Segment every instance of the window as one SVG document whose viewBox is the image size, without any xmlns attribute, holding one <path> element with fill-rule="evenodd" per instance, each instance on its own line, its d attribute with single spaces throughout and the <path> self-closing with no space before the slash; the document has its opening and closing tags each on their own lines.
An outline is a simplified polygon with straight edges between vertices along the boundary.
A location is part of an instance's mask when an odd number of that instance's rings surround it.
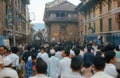
<svg viewBox="0 0 120 78">
<path fill-rule="evenodd" d="M 94 23 L 94 34 L 96 31 L 96 23 Z"/>
<path fill-rule="evenodd" d="M 120 1 L 118 1 L 118 7 L 120 7 Z"/>
<path fill-rule="evenodd" d="M 109 25 L 108 23 L 109 27 L 109 31 L 112 31 L 112 18 L 109 18 L 108 21 Z"/>
<path fill-rule="evenodd" d="M 65 12 L 61 12 L 61 17 L 65 17 Z"/>
<path fill-rule="evenodd" d="M 100 3 L 100 14 L 102 14 L 102 3 Z"/>
<path fill-rule="evenodd" d="M 108 2 L 108 11 L 111 10 L 112 5 L 112 1 L 110 0 Z"/>
<path fill-rule="evenodd" d="M 91 23 L 89 23 L 89 27 L 91 27 Z"/>
<path fill-rule="evenodd" d="M 56 17 L 60 17 L 60 12 L 56 12 Z"/>
<path fill-rule="evenodd" d="M 100 32 L 104 31 L 103 30 L 103 21 L 101 17 L 100 22 Z"/>
</svg>

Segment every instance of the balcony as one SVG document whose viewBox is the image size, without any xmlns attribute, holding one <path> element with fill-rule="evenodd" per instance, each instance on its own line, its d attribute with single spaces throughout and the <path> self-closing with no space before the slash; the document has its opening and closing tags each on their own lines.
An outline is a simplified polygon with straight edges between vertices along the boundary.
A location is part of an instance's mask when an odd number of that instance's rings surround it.
<svg viewBox="0 0 120 78">
<path fill-rule="evenodd" d="M 47 19 L 46 17 L 44 21 L 47 23 L 50 22 L 71 22 L 78 23 L 78 17 L 48 17 Z"/>
</svg>

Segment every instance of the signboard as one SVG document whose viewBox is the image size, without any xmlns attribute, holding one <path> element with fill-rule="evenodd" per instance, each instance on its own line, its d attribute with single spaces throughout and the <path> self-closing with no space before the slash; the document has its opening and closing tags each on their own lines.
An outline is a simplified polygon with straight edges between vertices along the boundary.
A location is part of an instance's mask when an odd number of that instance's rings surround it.
<svg viewBox="0 0 120 78">
<path fill-rule="evenodd" d="M 55 37 L 58 37 L 59 35 L 59 33 L 53 33 L 54 38 Z"/>
<path fill-rule="evenodd" d="M 12 26 L 12 10 L 13 9 L 9 8 L 7 10 L 7 24 L 8 26 Z"/>
<path fill-rule="evenodd" d="M 13 25 L 12 22 L 12 10 L 13 9 L 9 8 L 7 10 L 7 24 L 8 26 L 12 26 Z M 17 14 L 17 10 L 15 8 L 14 11 L 14 22 L 20 22 L 21 20 Z"/>
</svg>

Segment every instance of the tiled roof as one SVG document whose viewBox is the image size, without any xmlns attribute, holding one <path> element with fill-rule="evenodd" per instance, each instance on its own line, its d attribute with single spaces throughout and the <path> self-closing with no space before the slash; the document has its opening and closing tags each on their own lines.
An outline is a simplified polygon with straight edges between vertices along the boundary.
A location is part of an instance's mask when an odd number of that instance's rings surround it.
<svg viewBox="0 0 120 78">
<path fill-rule="evenodd" d="M 67 1 L 65 1 L 57 5 L 50 8 L 47 8 L 47 10 L 56 11 L 60 10 L 61 11 L 75 11 L 76 6 L 71 3 Z"/>
</svg>

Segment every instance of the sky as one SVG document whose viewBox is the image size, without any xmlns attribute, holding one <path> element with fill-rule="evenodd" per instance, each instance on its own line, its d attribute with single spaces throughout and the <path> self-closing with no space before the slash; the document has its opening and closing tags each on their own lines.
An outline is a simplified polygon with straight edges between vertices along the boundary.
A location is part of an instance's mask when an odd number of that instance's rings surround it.
<svg viewBox="0 0 120 78">
<path fill-rule="evenodd" d="M 29 8 L 30 13 L 30 17 L 32 21 L 32 23 L 44 23 L 43 20 L 43 18 L 45 6 L 46 3 L 54 1 L 55 0 L 30 0 L 30 5 L 28 6 Z M 68 1 L 74 4 L 74 5 L 78 5 L 80 2 L 80 0 L 66 0 Z"/>
</svg>

